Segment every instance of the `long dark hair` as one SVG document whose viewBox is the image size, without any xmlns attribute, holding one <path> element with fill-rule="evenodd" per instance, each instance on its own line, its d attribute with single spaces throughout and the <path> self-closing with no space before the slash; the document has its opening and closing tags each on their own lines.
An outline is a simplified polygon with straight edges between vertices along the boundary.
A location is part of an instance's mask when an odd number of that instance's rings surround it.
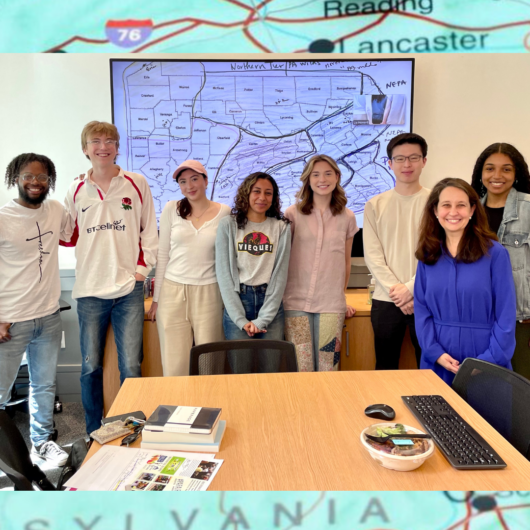
<svg viewBox="0 0 530 530">
<path fill-rule="evenodd" d="M 273 198 L 271 206 L 266 212 L 266 217 L 274 218 L 289 223 L 290 221 L 285 218 L 281 210 L 281 203 L 279 189 L 276 182 L 272 176 L 263 172 L 255 172 L 245 178 L 238 188 L 231 214 L 235 219 L 239 229 L 243 229 L 248 221 L 247 216 L 249 208 L 249 198 L 252 187 L 255 185 L 258 179 L 264 179 L 269 181 L 273 187 Z"/>
<path fill-rule="evenodd" d="M 471 207 L 475 206 L 475 210 L 473 215 L 465 229 L 458 248 L 456 260 L 466 263 L 472 263 L 484 256 L 492 245 L 492 241 L 497 241 L 497 236 L 490 231 L 485 211 L 475 190 L 464 180 L 457 178 L 447 178 L 438 182 L 431 192 L 424 209 L 420 227 L 420 234 L 417 249 L 415 254 L 417 259 L 428 265 L 436 264 L 442 254 L 442 248 L 446 248 L 446 236 L 445 231 L 436 218 L 435 209 L 438 205 L 441 192 L 448 187 L 453 187 L 464 191 L 468 197 Z"/>
<path fill-rule="evenodd" d="M 323 161 L 328 163 L 338 176 L 337 184 L 332 193 L 330 208 L 333 216 L 340 214 L 344 211 L 347 203 L 347 198 L 340 182 L 341 172 L 335 160 L 327 155 L 314 155 L 307 163 L 304 168 L 301 176 L 302 186 L 296 195 L 297 201 L 297 207 L 300 212 L 305 215 L 309 215 L 313 208 L 313 191 L 310 185 L 310 176 L 316 163 Z"/>
<path fill-rule="evenodd" d="M 523 156 L 513 145 L 506 143 L 494 143 L 487 147 L 479 156 L 476 161 L 473 171 L 471 185 L 481 198 L 486 195 L 487 191 L 482 182 L 482 174 L 485 161 L 492 155 L 498 153 L 504 154 L 510 158 L 515 168 L 515 180 L 513 186 L 517 191 L 530 194 L 530 175 L 528 166 Z"/>
</svg>

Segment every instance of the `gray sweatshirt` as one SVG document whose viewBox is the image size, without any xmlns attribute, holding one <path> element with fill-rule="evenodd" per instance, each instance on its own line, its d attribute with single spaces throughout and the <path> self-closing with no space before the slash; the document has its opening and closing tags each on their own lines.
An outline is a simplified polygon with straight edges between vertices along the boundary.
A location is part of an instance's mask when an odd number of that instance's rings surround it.
<svg viewBox="0 0 530 530">
<path fill-rule="evenodd" d="M 217 232 L 215 248 L 216 274 L 225 307 L 229 316 L 240 330 L 248 323 L 245 311 L 238 293 L 240 292 L 240 282 L 236 249 L 237 225 L 234 217 L 228 216 L 220 220 Z M 291 242 L 291 231 L 286 224 L 276 245 L 276 254 L 272 273 L 267 285 L 264 304 L 260 310 L 257 319 L 251 322 L 260 329 L 266 329 L 275 317 L 282 301 L 287 279 Z M 284 224 L 282 220 L 277 222 Z"/>
</svg>

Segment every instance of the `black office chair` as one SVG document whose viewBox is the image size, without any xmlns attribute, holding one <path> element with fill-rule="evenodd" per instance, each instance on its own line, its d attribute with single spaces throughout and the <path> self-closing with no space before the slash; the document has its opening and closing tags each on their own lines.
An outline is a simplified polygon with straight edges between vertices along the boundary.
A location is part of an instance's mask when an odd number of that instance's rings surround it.
<svg viewBox="0 0 530 530">
<path fill-rule="evenodd" d="M 488 362 L 467 357 L 461 365 L 453 382 L 452 387 L 464 400 L 501 434 L 521 453 L 530 461 L 530 381 L 510 370 Z"/>
<path fill-rule="evenodd" d="M 287 372 L 298 372 L 298 367 L 295 348 L 293 343 L 287 341 L 259 339 L 221 341 L 194 346 L 190 352 L 190 375 L 214 375 L 240 373 L 264 373 Z"/>
<path fill-rule="evenodd" d="M 22 436 L 14 423 L 9 416 L 4 410 L 0 410 L 0 468 L 14 484 L 16 490 L 24 491 L 41 490 L 56 490 L 56 489 L 40 468 L 32 463 L 29 451 Z"/>
</svg>

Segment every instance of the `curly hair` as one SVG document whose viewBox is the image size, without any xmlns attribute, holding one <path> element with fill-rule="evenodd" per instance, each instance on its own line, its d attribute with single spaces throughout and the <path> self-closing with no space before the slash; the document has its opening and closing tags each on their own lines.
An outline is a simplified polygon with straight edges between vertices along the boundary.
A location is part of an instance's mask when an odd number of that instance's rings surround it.
<svg viewBox="0 0 530 530">
<path fill-rule="evenodd" d="M 23 153 L 14 158 L 7 166 L 5 177 L 5 182 L 8 188 L 14 186 L 21 171 L 24 167 L 33 162 L 39 162 L 44 166 L 49 177 L 49 186 L 51 190 L 55 190 L 56 176 L 56 171 L 54 163 L 46 156 L 33 153 Z"/>
<path fill-rule="evenodd" d="M 418 260 L 428 265 L 436 264 L 442 254 L 442 248 L 446 248 L 446 234 L 436 217 L 435 208 L 438 206 L 441 192 L 448 187 L 453 187 L 464 191 L 468 197 L 471 207 L 475 206 L 474 214 L 465 228 L 464 233 L 459 244 L 456 259 L 464 263 L 473 263 L 488 253 L 488 249 L 492 246 L 492 241 L 498 241 L 496 234 L 490 231 L 485 211 L 475 190 L 464 180 L 457 178 L 445 178 L 437 183 L 432 190 L 425 206 L 420 225 L 420 234 L 417 249 L 415 255 Z"/>
<path fill-rule="evenodd" d="M 479 156 L 476 161 L 473 171 L 471 185 L 481 198 L 486 195 L 487 191 L 482 182 L 482 174 L 485 161 L 492 155 L 498 153 L 504 154 L 510 158 L 515 168 L 515 180 L 513 186 L 517 191 L 530 194 L 530 176 L 528 166 L 523 156 L 513 145 L 506 143 L 494 143 L 487 147 Z"/>
<path fill-rule="evenodd" d="M 249 197 L 252 189 L 258 179 L 264 179 L 269 181 L 273 187 L 273 198 L 271 206 L 265 213 L 266 217 L 275 218 L 289 224 L 290 222 L 283 214 L 281 210 L 281 203 L 278 185 L 272 176 L 263 172 L 255 172 L 245 178 L 238 188 L 231 214 L 235 219 L 239 229 L 243 229 L 246 225 L 247 221 L 247 216 L 249 208 Z"/>
<path fill-rule="evenodd" d="M 340 214 L 344 211 L 347 203 L 346 195 L 340 183 L 341 172 L 335 160 L 327 155 L 315 155 L 309 159 L 304 168 L 300 179 L 302 183 L 301 189 L 297 192 L 296 197 L 297 201 L 296 205 L 298 210 L 305 215 L 309 215 L 313 208 L 313 191 L 310 185 L 310 176 L 316 163 L 324 161 L 328 163 L 338 176 L 337 184 L 332 193 L 330 208 L 333 216 Z"/>
</svg>

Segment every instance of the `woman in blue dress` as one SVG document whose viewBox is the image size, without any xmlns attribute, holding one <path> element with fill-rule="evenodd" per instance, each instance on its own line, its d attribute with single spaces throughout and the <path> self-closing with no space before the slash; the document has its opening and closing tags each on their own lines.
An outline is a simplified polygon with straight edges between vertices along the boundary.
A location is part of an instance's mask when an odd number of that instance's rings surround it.
<svg viewBox="0 0 530 530">
<path fill-rule="evenodd" d="M 515 346 L 515 322 L 516 306 L 515 291 L 509 255 L 506 249 L 498 243 L 496 235 L 489 230 L 486 214 L 477 194 L 471 186 L 462 179 L 446 178 L 435 185 L 427 202 L 423 216 L 417 252 L 418 265 L 414 291 L 414 305 L 416 332 L 422 351 L 420 367 L 434 370 L 443 380 L 450 384 L 464 359 L 468 357 L 481 359 L 510 369 Z"/>
</svg>

